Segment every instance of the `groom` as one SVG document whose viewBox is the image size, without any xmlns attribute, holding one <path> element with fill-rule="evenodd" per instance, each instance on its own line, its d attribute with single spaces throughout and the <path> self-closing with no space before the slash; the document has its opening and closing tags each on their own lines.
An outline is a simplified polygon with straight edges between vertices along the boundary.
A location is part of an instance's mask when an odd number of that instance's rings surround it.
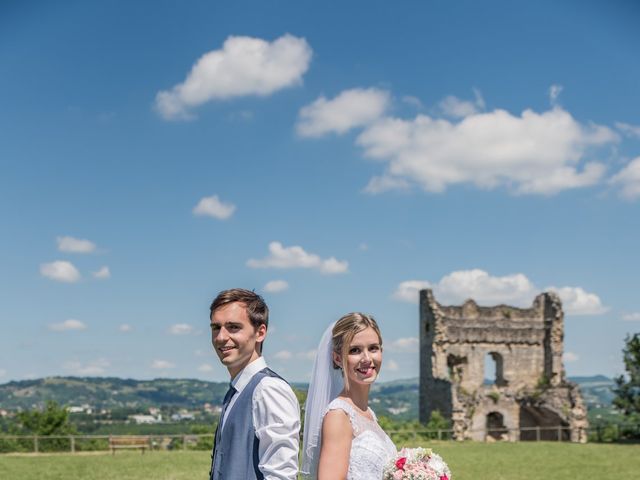
<svg viewBox="0 0 640 480">
<path fill-rule="evenodd" d="M 299 405 L 295 395 L 288 383 L 268 368 L 261 354 L 268 327 L 268 308 L 261 296 L 245 289 L 232 289 L 221 292 L 213 301 L 210 308 L 210 321 L 213 347 L 224 366 L 228 369 L 231 379 L 229 390 L 225 396 L 219 423 L 214 440 L 210 480 L 282 479 L 293 480 L 297 479 L 300 420 Z"/>
</svg>

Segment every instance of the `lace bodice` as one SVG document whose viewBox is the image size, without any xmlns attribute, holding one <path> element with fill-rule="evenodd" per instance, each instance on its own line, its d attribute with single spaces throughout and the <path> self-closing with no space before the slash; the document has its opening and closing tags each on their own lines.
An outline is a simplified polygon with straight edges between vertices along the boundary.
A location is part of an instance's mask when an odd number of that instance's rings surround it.
<svg viewBox="0 0 640 480">
<path fill-rule="evenodd" d="M 351 447 L 347 480 L 371 480 L 382 479 L 383 468 L 388 461 L 396 455 L 397 451 L 395 446 L 389 437 L 378 424 L 374 412 L 369 408 L 372 420 L 359 413 L 350 403 L 337 397 L 329 404 L 325 413 L 331 410 L 342 409 L 349 417 L 353 432 L 353 438 Z"/>
</svg>

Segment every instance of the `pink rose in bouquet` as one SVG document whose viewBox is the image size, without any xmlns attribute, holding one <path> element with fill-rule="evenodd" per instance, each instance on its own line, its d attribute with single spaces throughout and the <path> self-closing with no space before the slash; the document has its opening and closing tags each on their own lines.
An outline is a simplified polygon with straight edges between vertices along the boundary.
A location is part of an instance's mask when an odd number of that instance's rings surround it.
<svg viewBox="0 0 640 480">
<path fill-rule="evenodd" d="M 451 473 L 448 467 L 441 457 L 430 449 L 418 448 L 411 449 L 407 448 L 403 448 L 394 459 L 393 459 L 385 466 L 383 474 L 383 480 L 451 480 Z"/>
</svg>

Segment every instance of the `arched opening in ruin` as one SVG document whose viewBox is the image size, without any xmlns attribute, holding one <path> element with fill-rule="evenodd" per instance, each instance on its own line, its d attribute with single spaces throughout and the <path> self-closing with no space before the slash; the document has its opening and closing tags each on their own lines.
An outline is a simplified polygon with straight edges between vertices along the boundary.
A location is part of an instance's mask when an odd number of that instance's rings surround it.
<svg viewBox="0 0 640 480">
<path fill-rule="evenodd" d="M 504 378 L 504 367 L 502 355 L 496 352 L 489 352 L 485 357 L 484 373 L 485 381 L 484 383 L 489 385 L 494 384 L 499 386 L 503 386 L 507 384 L 506 380 Z"/>
<path fill-rule="evenodd" d="M 570 432 L 568 423 L 561 418 L 558 414 L 546 408 L 527 406 L 521 406 L 519 418 L 520 429 L 520 440 L 525 441 L 534 441 L 538 440 L 555 441 L 566 441 L 570 440 Z"/>
<path fill-rule="evenodd" d="M 486 420 L 486 436 L 494 439 L 495 440 L 504 440 L 508 439 L 508 431 L 504 423 L 504 418 L 502 414 L 496 411 L 488 413 Z"/>
</svg>

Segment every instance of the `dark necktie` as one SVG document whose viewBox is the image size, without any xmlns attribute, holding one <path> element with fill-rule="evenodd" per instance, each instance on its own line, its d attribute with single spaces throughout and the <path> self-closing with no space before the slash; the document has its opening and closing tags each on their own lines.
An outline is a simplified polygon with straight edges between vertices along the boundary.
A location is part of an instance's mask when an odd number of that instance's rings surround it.
<svg viewBox="0 0 640 480">
<path fill-rule="evenodd" d="M 212 468 L 210 474 L 212 476 L 213 468 L 213 463 L 215 459 L 215 454 L 216 446 L 219 444 L 222 432 L 222 425 L 224 418 L 225 413 L 228 406 L 232 398 L 235 394 L 236 390 L 232 384 L 230 384 L 229 388 L 224 397 L 218 425 L 216 429 L 212 454 Z"/>
<path fill-rule="evenodd" d="M 236 390 L 233 385 L 230 384 L 228 391 L 227 391 L 223 400 L 222 410 L 221 411 L 219 423 L 219 427 L 222 426 L 223 421 L 226 410 L 232 398 L 235 394 Z M 218 430 L 221 431 L 220 427 Z"/>
</svg>

